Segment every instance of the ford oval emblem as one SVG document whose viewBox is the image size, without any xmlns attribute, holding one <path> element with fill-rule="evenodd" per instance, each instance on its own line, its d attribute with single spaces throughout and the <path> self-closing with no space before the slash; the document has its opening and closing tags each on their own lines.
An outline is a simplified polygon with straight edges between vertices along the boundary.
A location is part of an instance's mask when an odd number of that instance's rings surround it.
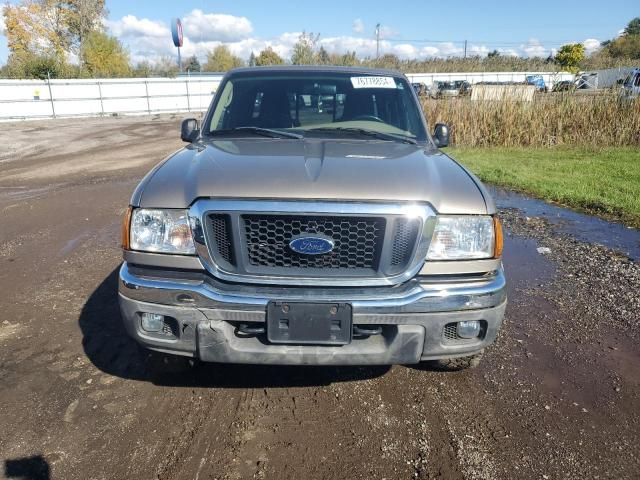
<svg viewBox="0 0 640 480">
<path fill-rule="evenodd" d="M 319 255 L 328 253 L 332 251 L 335 245 L 332 239 L 318 236 L 297 236 L 290 241 L 289 245 L 290 249 L 299 254 L 314 255 Z"/>
</svg>

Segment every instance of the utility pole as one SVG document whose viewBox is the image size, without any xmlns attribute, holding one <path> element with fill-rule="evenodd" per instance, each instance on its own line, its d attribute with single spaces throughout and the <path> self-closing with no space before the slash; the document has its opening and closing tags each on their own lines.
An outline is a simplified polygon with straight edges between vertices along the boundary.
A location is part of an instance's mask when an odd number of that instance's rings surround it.
<svg viewBox="0 0 640 480">
<path fill-rule="evenodd" d="M 380 58 L 379 57 L 379 53 L 380 33 L 380 24 L 379 22 L 376 26 L 376 32 L 375 30 L 376 36 L 376 59 Z"/>
<path fill-rule="evenodd" d="M 467 40 L 465 40 L 464 43 L 464 57 L 466 60 L 467 54 Z"/>
</svg>

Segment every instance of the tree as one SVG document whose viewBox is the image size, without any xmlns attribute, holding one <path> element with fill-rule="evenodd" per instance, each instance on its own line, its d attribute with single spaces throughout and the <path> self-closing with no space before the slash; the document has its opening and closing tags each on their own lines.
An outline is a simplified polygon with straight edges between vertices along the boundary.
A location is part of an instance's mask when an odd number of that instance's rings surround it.
<svg viewBox="0 0 640 480">
<path fill-rule="evenodd" d="M 21 71 L 28 72 L 38 71 L 41 66 L 47 64 L 58 67 L 56 71 L 69 71 L 66 60 L 71 53 L 81 57 L 81 46 L 84 40 L 92 31 L 102 31 L 102 20 L 106 14 L 103 0 L 22 0 L 15 5 L 6 4 L 2 10 L 5 22 L 7 42 L 11 55 L 10 71 L 15 72 Z"/>
<path fill-rule="evenodd" d="M 201 71 L 201 67 L 200 63 L 198 59 L 195 55 L 190 56 L 192 57 L 187 58 L 187 59 L 184 66 L 185 70 L 189 71 L 190 72 L 199 72 Z"/>
<path fill-rule="evenodd" d="M 37 54 L 26 52 L 19 55 L 15 54 L 10 54 L 5 70 L 7 75 L 12 78 L 30 79 L 63 78 L 69 76 L 70 67 L 59 59 L 53 55 Z"/>
<path fill-rule="evenodd" d="M 164 56 L 158 60 L 152 68 L 151 74 L 159 76 L 174 78 L 176 77 L 179 71 L 176 57 Z"/>
<path fill-rule="evenodd" d="M 569 44 L 561 46 L 555 57 L 556 62 L 567 71 L 577 73 L 579 65 L 585 58 L 585 50 L 583 45 L 579 43 Z"/>
<path fill-rule="evenodd" d="M 29 52 L 41 55 L 53 55 L 61 59 L 70 51 L 71 41 L 71 34 L 66 21 L 69 12 L 65 4 L 52 0 L 22 0 L 21 3 L 13 6 L 8 4 L 3 8 L 3 14 L 5 18 L 6 33 L 9 50 L 18 55 Z"/>
<path fill-rule="evenodd" d="M 608 55 L 615 59 L 622 59 L 635 60 L 640 59 L 640 17 L 637 17 L 630 21 L 624 31 L 624 34 L 613 40 L 607 41 L 602 44 Z"/>
<path fill-rule="evenodd" d="M 610 56 L 614 58 L 640 60 L 640 34 L 636 35 L 624 35 L 614 40 L 607 45 L 606 48 Z"/>
<path fill-rule="evenodd" d="M 260 52 L 256 59 L 256 66 L 279 65 L 284 64 L 284 60 L 269 46 Z"/>
<path fill-rule="evenodd" d="M 307 33 L 303 31 L 295 45 L 293 47 L 293 52 L 291 58 L 291 62 L 295 65 L 308 65 L 317 63 L 316 50 L 316 46 L 320 36 L 319 34 L 315 35 L 312 33 Z"/>
<path fill-rule="evenodd" d="M 62 3 L 67 5 L 67 8 L 65 21 L 68 27 L 69 34 L 69 39 L 72 51 L 81 53 L 84 42 L 92 32 L 98 31 L 102 31 L 102 20 L 106 17 L 105 0 L 67 0 Z"/>
<path fill-rule="evenodd" d="M 609 57 L 613 63 L 618 63 L 640 59 L 640 17 L 636 17 L 628 23 L 622 35 L 612 40 L 606 40 L 601 43 L 601 47 L 599 54 L 600 57 Z"/>
<path fill-rule="evenodd" d="M 256 57 L 253 51 L 250 54 L 248 61 L 248 66 L 251 67 L 255 67 L 256 65 Z"/>
<path fill-rule="evenodd" d="M 154 71 L 153 67 L 149 61 L 142 61 L 135 65 L 132 70 L 132 76 L 139 78 L 146 78 L 151 76 Z"/>
<path fill-rule="evenodd" d="M 238 57 L 232 54 L 226 45 L 219 45 L 212 51 L 207 54 L 207 61 L 204 66 L 204 71 L 215 72 L 222 72 L 227 71 L 233 68 L 239 67 L 244 65 L 244 62 Z"/>
<path fill-rule="evenodd" d="M 102 20 L 106 15 L 104 0 L 21 0 L 20 4 L 12 5 L 7 4 L 3 9 L 3 14 L 5 18 L 7 40 L 9 49 L 14 53 L 29 51 L 40 54 L 44 53 L 53 54 L 60 57 L 72 52 L 79 53 L 82 41 L 90 32 L 102 29 Z"/>
<path fill-rule="evenodd" d="M 487 57 L 490 58 L 496 58 L 500 56 L 500 52 L 496 49 L 494 49 L 494 50 L 488 53 Z"/>
<path fill-rule="evenodd" d="M 322 46 L 321 46 L 316 55 L 317 63 L 321 65 L 331 64 L 332 62 L 329 54 L 326 49 Z"/>
<path fill-rule="evenodd" d="M 630 21 L 624 31 L 625 35 L 640 35 L 640 17 L 636 17 Z"/>
<path fill-rule="evenodd" d="M 91 76 L 96 77 L 122 77 L 130 75 L 129 58 L 128 53 L 118 39 L 100 31 L 92 31 L 86 37 L 83 42 L 81 53 L 81 57 L 82 63 Z"/>
</svg>

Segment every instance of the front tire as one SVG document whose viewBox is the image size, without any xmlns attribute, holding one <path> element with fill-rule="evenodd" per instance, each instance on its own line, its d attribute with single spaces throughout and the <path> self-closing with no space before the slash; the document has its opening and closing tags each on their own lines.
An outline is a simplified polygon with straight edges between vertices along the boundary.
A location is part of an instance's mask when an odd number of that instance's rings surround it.
<svg viewBox="0 0 640 480">
<path fill-rule="evenodd" d="M 478 366 L 482 358 L 484 351 L 479 352 L 479 353 L 469 356 L 454 358 L 447 358 L 443 359 L 426 361 L 424 364 L 437 371 L 457 371 L 475 368 Z"/>
</svg>

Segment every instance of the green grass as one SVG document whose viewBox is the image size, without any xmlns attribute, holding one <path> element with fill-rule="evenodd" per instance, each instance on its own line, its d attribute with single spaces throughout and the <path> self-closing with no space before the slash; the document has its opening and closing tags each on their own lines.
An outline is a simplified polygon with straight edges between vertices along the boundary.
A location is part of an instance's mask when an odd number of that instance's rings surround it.
<svg viewBox="0 0 640 480">
<path fill-rule="evenodd" d="M 536 197 L 623 222 L 629 226 L 640 227 L 640 149 L 631 147 L 588 149 L 558 147 L 553 148 L 450 148 L 447 152 L 466 166 L 485 182 L 531 194 Z"/>
</svg>

